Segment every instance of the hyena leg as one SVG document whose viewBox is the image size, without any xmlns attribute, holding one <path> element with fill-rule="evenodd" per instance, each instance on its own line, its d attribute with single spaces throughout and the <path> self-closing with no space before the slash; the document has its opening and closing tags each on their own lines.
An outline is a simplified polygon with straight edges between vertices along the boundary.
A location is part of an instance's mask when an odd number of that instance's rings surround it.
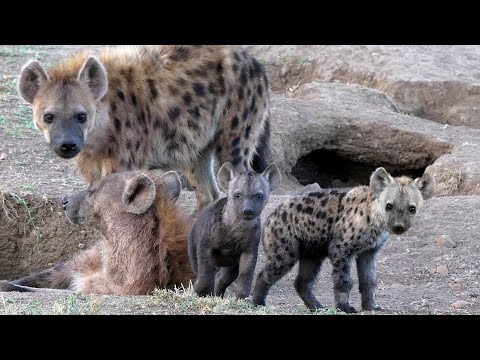
<svg viewBox="0 0 480 360">
<path fill-rule="evenodd" d="M 0 292 L 10 292 L 14 291 L 21 292 L 36 292 L 57 293 L 72 293 L 72 291 L 70 290 L 59 289 L 45 288 L 39 288 L 16 285 L 10 282 L 4 280 L 0 280 Z"/>
<path fill-rule="evenodd" d="M 55 289 L 68 289 L 70 286 L 72 278 L 71 277 L 72 271 L 70 262 L 62 263 L 41 272 L 35 273 L 20 279 L 14 280 L 10 282 L 4 281 L 0 282 L 0 291 L 9 291 L 32 292 L 61 292 L 64 290 L 52 290 Z"/>
<path fill-rule="evenodd" d="M 347 257 L 343 254 L 338 256 L 331 259 L 333 269 L 332 274 L 334 289 L 335 304 L 338 309 L 347 313 L 355 313 L 356 309 L 349 304 L 349 297 L 353 284 L 350 270 L 352 258 Z"/>
<path fill-rule="evenodd" d="M 239 265 L 238 264 L 228 267 L 222 267 L 216 275 L 215 288 L 215 295 L 223 297 L 226 290 L 238 276 L 239 270 Z"/>
<path fill-rule="evenodd" d="M 313 284 L 320 270 L 323 258 L 314 259 L 308 258 L 301 258 L 299 264 L 299 269 L 298 274 L 294 283 L 295 288 L 300 297 L 308 308 L 312 310 L 318 309 L 323 307 L 320 303 L 315 297 L 312 291 Z"/>
<path fill-rule="evenodd" d="M 210 259 L 203 254 L 198 254 L 197 259 L 198 263 L 197 271 L 197 275 L 194 286 L 194 289 L 197 295 L 203 297 L 209 295 L 214 295 L 215 283 L 215 267 Z"/>
<path fill-rule="evenodd" d="M 214 172 L 214 165 L 213 150 L 208 147 L 200 156 L 186 171 L 185 174 L 190 184 L 195 191 L 197 203 L 197 210 L 202 209 L 210 203 L 217 200 L 219 197 L 219 189 L 218 189 Z"/>
<path fill-rule="evenodd" d="M 375 298 L 376 278 L 375 261 L 376 251 L 370 250 L 358 255 L 356 261 L 359 283 L 359 290 L 361 295 L 362 301 L 362 310 L 381 310 L 381 308 L 375 304 Z"/>
<path fill-rule="evenodd" d="M 251 251 L 245 252 L 241 254 L 239 266 L 238 285 L 237 283 L 236 299 L 244 299 L 249 296 L 254 275 L 255 268 L 257 259 L 258 247 L 254 247 Z"/>
<path fill-rule="evenodd" d="M 298 243 L 291 241 L 280 240 L 268 227 L 268 222 L 267 227 L 264 232 L 263 242 L 265 254 L 268 256 L 264 267 L 257 276 L 256 281 L 252 295 L 252 302 L 257 305 L 265 305 L 265 300 L 271 287 L 291 269 L 299 258 Z"/>
<path fill-rule="evenodd" d="M 40 288 L 68 289 L 71 284 L 72 277 L 72 264 L 69 262 L 65 263 L 62 263 L 41 272 L 35 273 L 23 278 L 12 281 L 13 284 L 22 286 Z"/>
</svg>

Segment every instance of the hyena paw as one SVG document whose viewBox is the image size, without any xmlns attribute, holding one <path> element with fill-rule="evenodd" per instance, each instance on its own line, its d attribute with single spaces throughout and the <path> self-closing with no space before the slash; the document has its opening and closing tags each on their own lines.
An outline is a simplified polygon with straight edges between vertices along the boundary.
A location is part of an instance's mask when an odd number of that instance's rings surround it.
<svg viewBox="0 0 480 360">
<path fill-rule="evenodd" d="M 8 281 L 4 280 L 0 280 L 0 292 L 6 292 L 15 291 L 15 286 Z"/>
<path fill-rule="evenodd" d="M 349 314 L 351 313 L 355 313 L 357 312 L 356 309 L 349 304 L 348 303 L 346 304 L 338 304 L 337 307 L 340 310 L 344 312 Z"/>
<path fill-rule="evenodd" d="M 266 304 L 265 299 L 258 298 L 254 297 L 251 297 L 253 298 L 249 301 L 251 301 L 253 305 L 258 306 L 266 306 Z"/>
<path fill-rule="evenodd" d="M 362 307 L 363 310 L 366 311 L 382 311 L 383 309 L 383 308 L 377 305 L 374 304 L 372 305 Z"/>
</svg>

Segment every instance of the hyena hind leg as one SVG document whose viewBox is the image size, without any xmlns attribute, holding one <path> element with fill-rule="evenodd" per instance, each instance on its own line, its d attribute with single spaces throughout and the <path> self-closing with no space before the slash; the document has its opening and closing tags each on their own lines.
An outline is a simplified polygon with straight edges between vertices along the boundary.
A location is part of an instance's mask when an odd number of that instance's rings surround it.
<svg viewBox="0 0 480 360">
<path fill-rule="evenodd" d="M 72 290 L 59 289 L 43 288 L 38 288 L 19 285 L 14 284 L 10 282 L 3 280 L 4 281 L 0 281 L 0 291 L 9 292 L 17 291 L 18 292 L 35 292 L 50 293 L 65 294 L 69 294 L 73 292 Z"/>
</svg>

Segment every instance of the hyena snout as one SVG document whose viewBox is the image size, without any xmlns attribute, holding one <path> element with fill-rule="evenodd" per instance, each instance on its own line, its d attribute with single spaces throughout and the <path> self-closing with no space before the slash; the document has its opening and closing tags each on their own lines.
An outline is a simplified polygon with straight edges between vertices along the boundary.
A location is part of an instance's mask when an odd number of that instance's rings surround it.
<svg viewBox="0 0 480 360">
<path fill-rule="evenodd" d="M 73 224 L 79 225 L 80 221 L 80 215 L 79 217 L 80 208 L 85 191 L 83 191 L 71 195 L 67 195 L 62 198 L 62 206 L 66 216 L 69 221 Z"/>
<path fill-rule="evenodd" d="M 259 214 L 256 214 L 254 210 L 251 208 L 244 208 L 243 210 L 243 214 L 244 218 L 248 219 L 252 219 L 256 217 Z"/>
<path fill-rule="evenodd" d="M 63 158 L 67 159 L 75 157 L 80 151 L 82 147 L 81 142 L 77 139 L 71 138 L 69 139 L 64 139 L 54 143 L 52 143 L 52 148 L 57 155 Z"/>
<path fill-rule="evenodd" d="M 240 207 L 241 216 L 246 220 L 252 220 L 259 216 L 261 214 L 263 207 L 261 204 L 254 204 L 253 202 L 247 201 L 242 204 L 244 205 Z"/>
<path fill-rule="evenodd" d="M 392 231 L 397 235 L 400 235 L 404 233 L 407 229 L 405 225 L 397 223 L 392 227 Z"/>
<path fill-rule="evenodd" d="M 66 159 L 73 158 L 82 150 L 84 141 L 84 137 L 83 133 L 81 129 L 78 125 L 68 122 L 64 124 L 61 124 L 57 127 L 52 127 L 50 130 L 50 146 L 55 153 L 59 156 Z"/>
<path fill-rule="evenodd" d="M 62 204 L 63 210 L 66 210 L 66 205 L 67 205 L 69 201 L 68 196 L 64 196 L 62 199 Z"/>
</svg>

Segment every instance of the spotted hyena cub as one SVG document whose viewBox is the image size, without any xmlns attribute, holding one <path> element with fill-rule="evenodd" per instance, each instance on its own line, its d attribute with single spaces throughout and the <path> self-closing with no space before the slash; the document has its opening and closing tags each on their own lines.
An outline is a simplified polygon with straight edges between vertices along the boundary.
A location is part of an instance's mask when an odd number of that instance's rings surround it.
<svg viewBox="0 0 480 360">
<path fill-rule="evenodd" d="M 159 168 L 177 170 L 183 172 L 196 192 L 198 207 L 202 208 L 219 196 L 214 174 L 214 160 L 218 159 L 219 165 L 229 160 L 239 172 L 252 169 L 263 172 L 269 163 L 269 103 L 267 78 L 262 65 L 244 50 L 223 46 L 194 46 L 166 45 L 111 48 L 103 51 L 96 57 L 87 52 L 75 55 L 47 71 L 36 61 L 28 62 L 21 71 L 18 88 L 20 96 L 33 106 L 34 125 L 42 131 L 51 149 L 61 158 L 74 158 L 81 175 L 89 184 L 103 176 L 122 170 Z"/>
<path fill-rule="evenodd" d="M 423 201 L 432 197 L 435 190 L 435 183 L 433 177 L 426 173 L 421 177 L 413 180 L 405 176 L 394 178 L 387 173 L 384 168 L 378 168 L 370 177 L 370 186 L 361 186 L 350 189 L 327 189 L 294 197 L 279 206 L 266 221 L 263 240 L 264 247 L 267 257 L 266 265 L 258 275 L 252 296 L 253 303 L 265 306 L 265 299 L 271 286 L 283 276 L 299 261 L 299 271 L 294 284 L 296 290 L 306 306 L 313 310 L 322 307 L 313 294 L 312 287 L 324 259 L 328 257 L 332 264 L 335 302 L 336 307 L 348 313 L 352 313 L 356 311 L 349 303 L 349 295 L 352 287 L 351 270 L 352 259 L 356 257 L 356 262 L 363 310 L 380 310 L 375 301 L 376 274 L 375 269 L 375 256 L 391 233 L 402 234 L 410 228 L 412 220 L 422 206 Z"/>
<path fill-rule="evenodd" d="M 201 212 L 195 222 L 189 237 L 189 256 L 192 267 L 197 276 L 194 286 L 195 291 L 199 296 L 212 295 L 223 296 L 227 287 L 238 277 L 237 298 L 245 298 L 249 296 L 257 258 L 258 247 L 261 235 L 261 226 L 260 215 L 269 198 L 270 192 L 277 188 L 281 181 L 281 175 L 276 165 L 271 164 L 261 175 L 251 171 L 237 173 L 232 165 L 228 161 L 219 170 L 217 180 L 221 189 L 226 192 L 227 196 L 210 205 Z"/>
</svg>

